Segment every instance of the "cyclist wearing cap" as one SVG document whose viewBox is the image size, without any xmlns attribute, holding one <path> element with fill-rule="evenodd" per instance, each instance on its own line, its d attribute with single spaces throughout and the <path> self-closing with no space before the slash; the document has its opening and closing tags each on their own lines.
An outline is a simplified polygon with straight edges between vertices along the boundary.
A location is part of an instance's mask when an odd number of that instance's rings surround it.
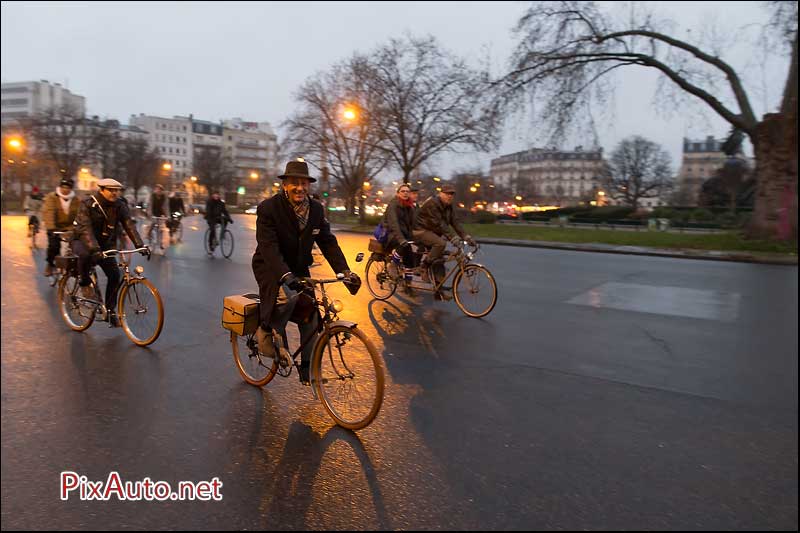
<svg viewBox="0 0 800 533">
<path fill-rule="evenodd" d="M 120 200 L 123 187 L 118 181 L 106 177 L 98 182 L 99 191 L 91 195 L 80 203 L 75 223 L 75 233 L 71 248 L 78 257 L 79 283 L 83 297 L 93 299 L 94 295 L 91 285 L 90 270 L 93 264 L 99 264 L 106 275 L 108 281 L 105 296 L 105 304 L 109 313 L 107 318 L 111 326 L 118 325 L 115 312 L 117 291 L 120 281 L 120 272 L 115 257 L 103 258 L 102 251 L 115 249 L 117 237 L 117 224 L 122 225 L 136 248 L 144 247 L 143 241 L 136 229 L 135 223 L 131 217 L 126 203 Z M 141 255 L 149 255 L 150 251 L 146 249 Z"/>
<path fill-rule="evenodd" d="M 53 234 L 57 231 L 62 232 L 72 229 L 78 210 L 78 201 L 73 190 L 74 183 L 72 179 L 66 177 L 61 180 L 59 185 L 54 192 L 49 193 L 45 198 L 42 210 L 42 220 L 48 236 L 48 246 L 44 276 L 51 276 L 55 268 L 54 260 L 60 251 L 60 236 Z"/>
<path fill-rule="evenodd" d="M 474 241 L 471 236 L 467 234 L 456 219 L 452 205 L 455 190 L 452 185 L 443 185 L 439 193 L 426 199 L 419 209 L 413 234 L 414 240 L 432 248 L 422 265 L 423 271 L 432 268 L 436 283 L 438 283 L 444 275 L 444 266 L 441 259 L 448 240 L 454 245 L 458 245 L 462 239 L 474 245 Z M 443 287 L 438 296 L 444 299 L 450 299 L 449 288 Z"/>
</svg>

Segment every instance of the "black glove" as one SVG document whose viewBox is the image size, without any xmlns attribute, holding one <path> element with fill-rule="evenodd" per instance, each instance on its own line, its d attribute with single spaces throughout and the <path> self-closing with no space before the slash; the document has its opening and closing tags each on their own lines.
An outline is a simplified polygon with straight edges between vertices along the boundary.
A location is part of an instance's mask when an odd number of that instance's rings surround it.
<svg viewBox="0 0 800 533">
<path fill-rule="evenodd" d="M 461 246 L 461 244 L 462 240 L 460 236 L 456 235 L 454 235 L 450 240 L 451 244 L 452 244 L 457 247 Z"/>
<path fill-rule="evenodd" d="M 282 279 L 282 283 L 292 290 L 296 292 L 300 292 L 303 290 L 303 286 L 301 282 L 293 273 L 289 272 Z"/>
<path fill-rule="evenodd" d="M 140 251 L 140 254 L 143 256 L 147 257 L 148 260 L 150 260 L 151 255 L 151 251 L 148 246 L 144 246 L 145 249 Z"/>
<path fill-rule="evenodd" d="M 346 271 L 342 273 L 345 274 L 345 278 L 344 283 L 351 295 L 356 295 L 359 290 L 361 286 L 361 281 L 359 276 L 354 272 Z"/>
<path fill-rule="evenodd" d="M 91 258 L 93 262 L 99 262 L 103 260 L 105 258 L 103 254 L 103 251 L 96 251 L 91 254 Z"/>
<path fill-rule="evenodd" d="M 228 223 L 228 224 L 232 224 L 234 223 L 233 219 L 229 218 L 227 219 Z"/>
</svg>

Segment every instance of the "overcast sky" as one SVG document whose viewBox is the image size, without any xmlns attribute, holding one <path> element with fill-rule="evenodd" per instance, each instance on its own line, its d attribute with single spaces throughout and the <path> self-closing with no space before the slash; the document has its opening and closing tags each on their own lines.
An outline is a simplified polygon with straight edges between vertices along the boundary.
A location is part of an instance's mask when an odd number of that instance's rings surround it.
<svg viewBox="0 0 800 533">
<path fill-rule="evenodd" d="M 128 122 L 129 115 L 142 113 L 167 117 L 192 114 L 198 119 L 215 121 L 231 117 L 270 122 L 276 129 L 293 109 L 293 94 L 306 78 L 359 51 L 369 51 L 393 36 L 434 34 L 443 46 L 462 57 L 476 60 L 489 52 L 497 74 L 505 68 L 514 43 L 511 29 L 527 6 L 526 2 L 61 2 L 2 2 L 2 83 L 45 79 L 67 85 L 72 92 L 86 97 L 88 113 Z M 752 103 L 759 116 L 777 106 L 784 86 L 788 59 L 778 55 L 767 57 L 747 43 L 754 24 L 766 18 L 760 2 L 651 2 L 662 15 L 673 19 L 680 25 L 676 37 L 716 22 L 731 43 L 723 47 L 723 58 L 745 75 Z M 709 113 L 710 121 L 699 120 L 695 112 L 684 112 L 668 118 L 657 115 L 652 106 L 656 76 L 644 69 L 631 68 L 623 75 L 617 95 L 614 122 L 606 122 L 600 132 L 600 144 L 608 153 L 623 138 L 637 133 L 659 143 L 671 153 L 675 171 L 680 163 L 683 137 L 704 138 L 707 134 L 722 138 L 728 131 L 727 124 Z M 444 156 L 427 169 L 449 176 L 451 172 L 478 166 L 488 172 L 490 158 L 541 144 L 535 125 L 509 121 L 502 146 L 498 153 Z M 589 139 L 575 144 L 591 145 Z"/>
</svg>

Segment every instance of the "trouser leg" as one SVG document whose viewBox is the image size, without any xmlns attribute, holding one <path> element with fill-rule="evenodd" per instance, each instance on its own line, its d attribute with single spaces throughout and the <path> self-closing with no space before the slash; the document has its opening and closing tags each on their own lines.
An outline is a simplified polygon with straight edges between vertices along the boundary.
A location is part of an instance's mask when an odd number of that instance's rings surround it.
<svg viewBox="0 0 800 533">
<path fill-rule="evenodd" d="M 60 250 L 60 243 L 61 241 L 60 236 L 53 234 L 53 231 L 48 231 L 48 245 L 46 261 L 48 265 L 55 266 L 54 261 L 55 257 L 59 254 Z"/>
<path fill-rule="evenodd" d="M 117 291 L 119 287 L 121 279 L 121 275 L 119 267 L 115 258 L 111 257 L 102 260 L 99 264 L 103 270 L 107 278 L 107 283 L 105 297 L 105 302 L 106 308 L 110 311 L 115 311 L 116 303 Z"/>
</svg>

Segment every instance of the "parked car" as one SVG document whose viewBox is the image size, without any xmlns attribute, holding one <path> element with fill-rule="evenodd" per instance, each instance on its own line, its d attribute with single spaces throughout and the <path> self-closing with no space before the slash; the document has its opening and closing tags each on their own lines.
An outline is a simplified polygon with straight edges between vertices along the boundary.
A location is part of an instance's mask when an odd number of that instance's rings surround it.
<svg viewBox="0 0 800 533">
<path fill-rule="evenodd" d="M 191 214 L 197 214 L 204 215 L 205 213 L 205 205 L 203 204 L 190 204 L 188 208 L 188 213 Z"/>
<path fill-rule="evenodd" d="M 248 214 L 254 215 L 258 213 L 257 212 L 258 205 L 253 205 L 245 210 L 245 213 Z"/>
</svg>

